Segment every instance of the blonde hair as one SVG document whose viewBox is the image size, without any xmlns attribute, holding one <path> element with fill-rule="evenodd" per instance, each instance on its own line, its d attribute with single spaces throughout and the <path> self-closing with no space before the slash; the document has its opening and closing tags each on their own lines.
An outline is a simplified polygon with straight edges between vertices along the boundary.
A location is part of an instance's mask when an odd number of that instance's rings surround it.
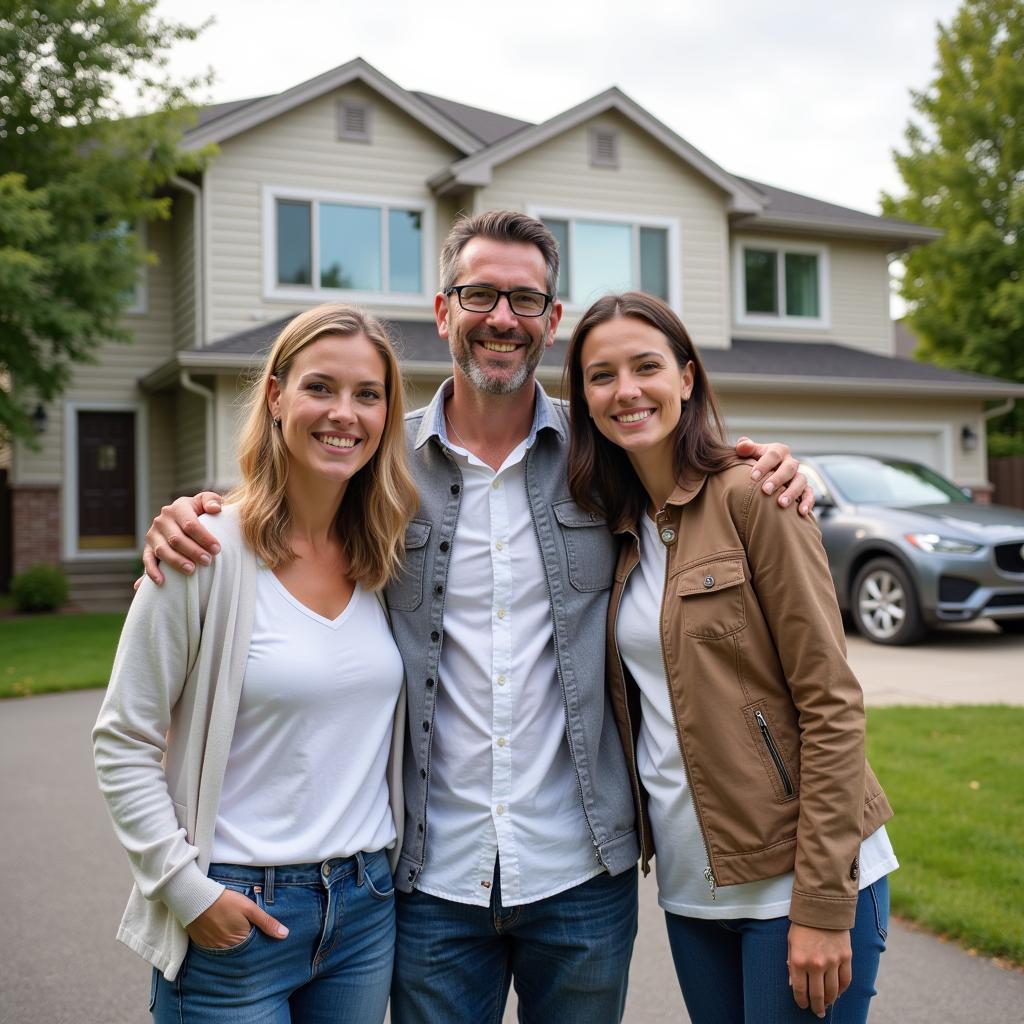
<svg viewBox="0 0 1024 1024">
<path fill-rule="evenodd" d="M 335 531 L 345 558 L 349 576 L 371 590 L 383 586 L 396 572 L 404 555 L 405 530 L 417 507 L 418 497 L 407 463 L 404 429 L 404 397 L 400 368 L 394 347 L 381 321 L 355 306 L 326 303 L 298 315 L 285 326 L 274 343 L 261 373 L 252 381 L 246 405 L 248 411 L 238 446 L 242 482 L 227 498 L 239 505 L 241 528 L 246 542 L 271 568 L 296 557 L 287 539 L 291 519 L 285 488 L 288 471 L 288 453 L 280 430 L 276 428 L 267 402 L 268 382 L 273 375 L 283 388 L 296 354 L 324 336 L 365 336 L 381 355 L 385 364 L 386 417 L 380 444 L 369 462 L 350 481 L 335 519 Z"/>
</svg>

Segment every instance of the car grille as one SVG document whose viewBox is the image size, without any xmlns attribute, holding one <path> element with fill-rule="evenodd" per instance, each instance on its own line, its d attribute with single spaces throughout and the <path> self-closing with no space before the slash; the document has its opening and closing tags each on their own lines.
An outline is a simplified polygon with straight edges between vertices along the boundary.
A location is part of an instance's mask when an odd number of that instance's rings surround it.
<svg viewBox="0 0 1024 1024">
<path fill-rule="evenodd" d="M 993 596 L 987 604 L 986 609 L 1024 606 L 1024 593 L 1018 593 L 1016 594 L 1003 594 Z"/>
<path fill-rule="evenodd" d="M 1018 573 L 1024 573 L 1024 556 L 1022 556 L 1022 545 L 1017 542 L 999 545 L 994 548 L 995 559 L 998 567 L 1005 572 Z"/>
<path fill-rule="evenodd" d="M 940 602 L 961 603 L 967 601 L 977 588 L 977 584 L 972 580 L 954 576 L 942 575 L 939 581 L 939 598 Z"/>
</svg>

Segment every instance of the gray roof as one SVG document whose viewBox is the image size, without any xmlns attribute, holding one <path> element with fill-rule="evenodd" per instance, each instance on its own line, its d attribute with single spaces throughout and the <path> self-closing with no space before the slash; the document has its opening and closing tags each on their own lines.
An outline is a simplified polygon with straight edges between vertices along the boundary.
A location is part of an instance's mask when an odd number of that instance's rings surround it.
<svg viewBox="0 0 1024 1024">
<path fill-rule="evenodd" d="M 415 95 L 467 131 L 486 145 L 490 145 L 524 128 L 531 127 L 533 123 L 453 101 L 420 91 L 413 91 Z"/>
<path fill-rule="evenodd" d="M 978 374 L 946 369 L 927 363 L 882 355 L 839 344 L 821 342 L 769 341 L 734 338 L 729 349 L 705 348 L 700 355 L 711 377 L 721 385 L 771 386 L 773 390 L 817 387 L 832 391 L 839 385 L 855 391 L 873 387 L 890 392 L 923 390 L 980 395 L 1007 396 L 1015 393 L 1024 397 L 1024 385 Z M 421 364 L 436 364 L 440 373 L 449 362 L 447 346 L 438 336 L 433 320 L 396 320 L 387 322 L 403 361 Z M 189 350 L 207 356 L 253 357 L 266 352 L 283 326 L 293 317 L 288 316 L 224 338 L 203 349 Z M 549 375 L 557 375 L 566 355 L 569 340 L 562 335 L 545 355 L 543 365 Z"/>
<path fill-rule="evenodd" d="M 735 221 L 737 227 L 769 226 L 814 229 L 820 232 L 850 233 L 891 237 L 901 235 L 898 241 L 907 244 L 938 236 L 938 232 L 892 218 L 887 218 L 852 209 L 735 175 L 736 180 L 755 190 L 766 200 L 767 208 L 763 213 L 742 217 Z M 531 122 L 454 101 L 421 91 L 411 91 L 413 95 L 460 129 L 479 141 L 484 150 L 523 130 L 535 126 Z M 254 97 L 199 108 L 197 124 L 190 130 L 195 131 L 266 97 Z"/>
</svg>

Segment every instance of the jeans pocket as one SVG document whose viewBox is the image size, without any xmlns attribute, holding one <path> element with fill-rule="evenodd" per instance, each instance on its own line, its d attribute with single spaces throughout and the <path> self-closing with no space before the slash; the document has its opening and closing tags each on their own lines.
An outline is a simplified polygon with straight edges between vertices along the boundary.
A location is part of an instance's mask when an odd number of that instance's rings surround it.
<svg viewBox="0 0 1024 1024">
<path fill-rule="evenodd" d="M 240 952 L 249 946 L 255 937 L 258 930 L 255 925 L 251 925 L 248 934 L 238 943 L 224 947 L 207 947 L 190 938 L 190 945 L 195 949 L 207 955 L 216 956 L 232 955 Z M 254 886 L 249 886 L 230 881 L 213 878 L 229 889 L 242 895 L 259 907 L 260 903 Z"/>
<path fill-rule="evenodd" d="M 157 995 L 160 973 L 156 967 L 152 967 L 150 999 L 148 1008 L 150 1013 L 152 1013 L 155 1005 Z"/>
<path fill-rule="evenodd" d="M 393 898 L 395 891 L 392 877 L 386 856 L 379 854 L 367 859 L 364 871 L 364 877 L 368 890 L 373 897 L 379 900 L 388 900 Z M 374 874 L 378 875 L 377 880 L 373 879 Z"/>
</svg>

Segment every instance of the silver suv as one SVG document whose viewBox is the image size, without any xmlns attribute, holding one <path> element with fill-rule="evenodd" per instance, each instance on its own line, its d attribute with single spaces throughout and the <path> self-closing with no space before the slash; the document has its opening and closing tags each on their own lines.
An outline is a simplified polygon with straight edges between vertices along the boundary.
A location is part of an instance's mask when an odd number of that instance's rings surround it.
<svg viewBox="0 0 1024 1024">
<path fill-rule="evenodd" d="M 930 627 L 990 617 L 1005 633 L 1024 634 L 1024 510 L 975 503 L 951 482 L 922 464 L 900 459 L 848 454 L 824 454 L 803 458 L 802 467 L 816 495 L 816 512 L 840 607 L 867 639 L 880 644 L 904 645 L 921 640 Z"/>
</svg>

